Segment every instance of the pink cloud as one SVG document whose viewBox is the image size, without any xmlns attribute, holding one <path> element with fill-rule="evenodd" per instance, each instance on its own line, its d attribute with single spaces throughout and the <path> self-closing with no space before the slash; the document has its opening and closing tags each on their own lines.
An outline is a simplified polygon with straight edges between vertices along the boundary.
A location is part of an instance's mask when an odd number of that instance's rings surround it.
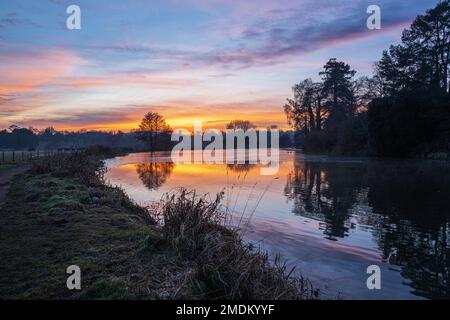
<svg viewBox="0 0 450 320">
<path fill-rule="evenodd" d="M 156 75 L 149 75 L 138 73 L 121 73 L 117 74 L 107 75 L 83 76 L 65 77 L 59 78 L 54 81 L 47 83 L 51 86 L 78 89 L 85 89 L 105 87 L 128 86 L 148 86 L 160 88 L 179 86 L 193 85 L 195 81 L 188 79 L 178 79 Z"/>
<path fill-rule="evenodd" d="M 0 68 L 3 72 L 0 76 L 0 94 L 7 95 L 11 95 L 25 93 L 29 92 L 39 87 L 43 86 L 60 77 L 69 75 L 74 68 L 79 65 L 84 63 L 84 60 L 71 51 L 64 49 L 50 49 L 52 50 L 39 51 L 35 52 L 2 54 L 0 61 Z"/>
</svg>

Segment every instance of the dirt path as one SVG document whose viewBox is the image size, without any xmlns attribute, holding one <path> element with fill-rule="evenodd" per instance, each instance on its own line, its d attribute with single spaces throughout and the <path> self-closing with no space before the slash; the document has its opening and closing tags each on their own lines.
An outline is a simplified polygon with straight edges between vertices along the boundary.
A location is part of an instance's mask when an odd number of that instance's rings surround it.
<svg viewBox="0 0 450 320">
<path fill-rule="evenodd" d="M 2 171 L 0 171 L 0 207 L 2 206 L 3 202 L 5 199 L 9 189 L 10 184 L 11 184 L 13 178 L 17 175 L 25 172 L 29 167 L 28 165 L 23 165 L 25 166 L 21 166 L 9 169 Z"/>
</svg>

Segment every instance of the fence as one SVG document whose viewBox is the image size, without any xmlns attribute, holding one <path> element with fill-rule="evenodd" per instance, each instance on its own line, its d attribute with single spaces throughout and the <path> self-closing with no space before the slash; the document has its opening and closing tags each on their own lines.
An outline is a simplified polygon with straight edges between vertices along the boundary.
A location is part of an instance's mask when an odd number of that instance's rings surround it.
<svg viewBox="0 0 450 320">
<path fill-rule="evenodd" d="M 62 149 L 57 149 L 53 150 L 45 150 L 23 151 L 0 151 L 0 163 L 13 163 L 29 161 L 43 157 L 55 155 L 55 154 L 66 153 L 72 152 L 72 150 Z"/>
</svg>

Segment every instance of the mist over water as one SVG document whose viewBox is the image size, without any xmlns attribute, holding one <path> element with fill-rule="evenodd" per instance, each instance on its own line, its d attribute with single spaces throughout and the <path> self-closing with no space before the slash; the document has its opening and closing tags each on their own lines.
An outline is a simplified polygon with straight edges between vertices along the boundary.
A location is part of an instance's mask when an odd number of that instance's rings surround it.
<svg viewBox="0 0 450 320">
<path fill-rule="evenodd" d="M 368 160 L 364 159 L 305 155 L 299 152 L 281 151 L 278 174 L 271 176 L 261 176 L 259 165 L 243 164 L 226 165 L 196 164 L 176 164 L 171 162 L 170 153 L 139 153 L 107 160 L 106 164 L 109 169 L 106 175 L 111 184 L 121 186 L 137 203 L 146 204 L 160 200 L 166 193 L 173 192 L 180 187 L 196 190 L 198 194 L 208 193 L 213 197 L 216 193 L 224 191 L 223 205 L 232 213 L 234 225 L 239 225 L 246 240 L 257 244 L 274 255 L 279 253 L 286 262 L 312 281 L 325 297 L 349 299 L 401 299 L 450 298 L 449 270 L 450 264 L 449 200 L 450 196 L 450 166 L 447 162 L 402 160 Z M 373 263 L 381 267 L 381 290 L 368 290 L 366 286 L 366 268 Z"/>
</svg>

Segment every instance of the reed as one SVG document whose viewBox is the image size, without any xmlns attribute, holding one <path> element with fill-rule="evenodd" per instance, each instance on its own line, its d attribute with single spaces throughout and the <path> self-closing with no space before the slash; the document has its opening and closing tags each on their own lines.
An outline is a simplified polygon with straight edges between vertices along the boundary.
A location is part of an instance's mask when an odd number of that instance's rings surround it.
<svg viewBox="0 0 450 320">
<path fill-rule="evenodd" d="M 166 196 L 159 213 L 162 218 L 162 231 L 164 238 L 183 258 L 194 261 L 194 269 L 191 273 L 189 281 L 193 282 L 202 298 L 215 299 L 266 299 L 270 300 L 289 299 L 316 299 L 320 295 L 308 280 L 300 276 L 294 275 L 294 270 L 289 270 L 278 256 L 272 263 L 266 253 L 252 245 L 244 242 L 237 229 L 232 229 L 225 225 L 226 214 L 221 208 L 220 204 L 224 194 L 222 193 L 210 200 L 205 196 L 199 196 L 193 191 L 181 189 L 176 192 Z"/>
</svg>

